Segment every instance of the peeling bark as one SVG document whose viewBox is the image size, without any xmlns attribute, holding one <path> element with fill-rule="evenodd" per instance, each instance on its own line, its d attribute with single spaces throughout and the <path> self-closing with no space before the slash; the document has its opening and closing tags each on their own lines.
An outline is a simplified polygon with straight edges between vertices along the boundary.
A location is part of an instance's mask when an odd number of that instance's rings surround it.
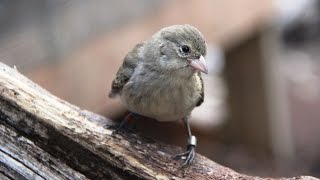
<svg viewBox="0 0 320 180">
<path fill-rule="evenodd" d="M 140 136 L 136 134 L 119 134 L 112 138 L 110 129 L 104 127 L 113 122 L 99 115 L 83 110 L 52 95 L 22 75 L 18 71 L 0 63 L 0 148 L 0 179 L 126 179 L 244 179 L 264 179 L 240 174 L 228 168 L 222 166 L 201 155 L 197 154 L 194 164 L 184 169 L 179 169 L 181 162 L 172 159 L 172 155 L 182 152 L 181 148 L 160 143 Z M 296 177 L 296 179 L 309 179 L 312 177 Z"/>
</svg>

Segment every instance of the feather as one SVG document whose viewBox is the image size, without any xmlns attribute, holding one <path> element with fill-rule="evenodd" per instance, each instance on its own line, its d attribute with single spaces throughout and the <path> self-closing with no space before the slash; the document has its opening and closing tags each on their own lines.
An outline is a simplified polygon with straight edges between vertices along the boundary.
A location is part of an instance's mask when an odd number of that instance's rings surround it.
<svg viewBox="0 0 320 180">
<path fill-rule="evenodd" d="M 196 106 L 200 106 L 204 101 L 204 85 L 203 80 L 199 71 L 198 75 L 200 79 L 201 86 L 200 90 L 201 90 L 199 99 L 198 100 Z"/>
<path fill-rule="evenodd" d="M 112 83 L 111 90 L 109 93 L 109 96 L 110 98 L 115 97 L 115 96 L 120 94 L 124 86 L 129 80 L 134 72 L 136 67 L 139 62 L 140 58 L 138 53 L 140 48 L 143 47 L 143 43 L 140 43 L 135 46 L 132 51 L 128 53 L 124 59 L 122 66 L 119 69 L 117 73 L 115 78 Z"/>
</svg>

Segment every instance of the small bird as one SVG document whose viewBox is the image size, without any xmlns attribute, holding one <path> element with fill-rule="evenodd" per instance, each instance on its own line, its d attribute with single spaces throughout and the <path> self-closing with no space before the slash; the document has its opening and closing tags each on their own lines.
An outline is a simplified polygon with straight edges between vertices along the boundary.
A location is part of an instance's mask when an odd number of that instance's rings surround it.
<svg viewBox="0 0 320 180">
<path fill-rule="evenodd" d="M 135 46 L 132 51 L 127 54 L 112 83 L 112 87 L 108 97 L 112 98 L 119 95 L 122 102 L 130 112 L 161 121 L 170 121 L 183 120 L 187 130 L 188 138 L 187 151 L 175 157 L 185 160 L 182 166 L 186 166 L 192 163 L 195 157 L 196 137 L 192 135 L 189 123 L 189 118 L 192 110 L 196 107 L 201 105 L 204 100 L 204 87 L 201 72 L 208 74 L 208 72 L 204 58 L 206 54 L 206 44 L 203 35 L 194 27 L 190 25 L 174 25 L 163 28 L 157 32 L 149 39 Z M 120 124 L 124 124 L 125 120 Z"/>
</svg>

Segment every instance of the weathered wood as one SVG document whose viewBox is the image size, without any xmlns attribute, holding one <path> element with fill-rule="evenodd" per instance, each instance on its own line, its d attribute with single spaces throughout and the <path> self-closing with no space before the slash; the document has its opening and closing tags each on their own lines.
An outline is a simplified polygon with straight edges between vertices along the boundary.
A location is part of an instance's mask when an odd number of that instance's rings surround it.
<svg viewBox="0 0 320 180">
<path fill-rule="evenodd" d="M 123 134 L 112 137 L 110 130 L 103 127 L 111 121 L 99 115 L 83 110 L 52 95 L 23 76 L 18 71 L 0 63 L 0 139 L 0 177 L 11 179 L 31 179 L 35 178 L 44 179 L 157 179 L 255 179 L 263 179 L 240 174 L 228 168 L 222 166 L 198 154 L 193 165 L 184 169 L 178 169 L 182 162 L 171 159 L 173 155 L 182 151 L 181 148 L 163 144 L 140 136 L 136 134 Z M 297 177 L 297 179 L 307 179 L 310 177 Z"/>
<path fill-rule="evenodd" d="M 63 162 L 53 157 L 49 154 L 40 148 L 36 146 L 33 142 L 26 138 L 22 136 L 17 134 L 14 130 L 1 124 L 0 125 L 0 140 L 1 138 L 0 147 L 0 161 L 5 163 L 6 166 L 2 165 L 3 170 L 0 171 L 9 176 L 15 179 L 20 179 L 21 177 L 25 177 L 28 179 L 88 179 L 85 176 L 75 171 Z"/>
</svg>

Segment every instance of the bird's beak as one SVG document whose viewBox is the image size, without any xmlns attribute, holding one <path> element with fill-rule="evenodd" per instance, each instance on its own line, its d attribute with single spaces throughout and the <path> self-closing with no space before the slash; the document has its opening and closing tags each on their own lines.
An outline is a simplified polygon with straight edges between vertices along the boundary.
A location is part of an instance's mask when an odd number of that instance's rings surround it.
<svg viewBox="0 0 320 180">
<path fill-rule="evenodd" d="M 200 71 L 206 74 L 208 74 L 208 70 L 206 66 L 205 59 L 202 55 L 201 55 L 199 59 L 193 59 L 188 61 L 190 62 L 189 65 L 191 66 L 195 69 Z"/>
</svg>

